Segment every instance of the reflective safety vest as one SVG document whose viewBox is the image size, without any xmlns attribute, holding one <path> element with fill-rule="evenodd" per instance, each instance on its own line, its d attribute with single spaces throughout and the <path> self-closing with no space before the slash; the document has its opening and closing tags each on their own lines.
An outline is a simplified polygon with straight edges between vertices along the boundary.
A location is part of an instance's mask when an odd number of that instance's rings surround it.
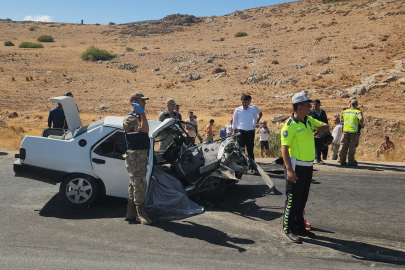
<svg viewBox="0 0 405 270">
<path fill-rule="evenodd" d="M 362 112 L 361 111 L 357 109 L 348 109 L 344 110 L 342 115 L 344 123 L 343 130 L 343 132 L 350 133 L 358 133 L 359 131 L 359 125 L 358 114 Z"/>
<path fill-rule="evenodd" d="M 126 132 L 125 128 L 124 126 L 125 137 L 127 146 L 127 150 L 148 150 L 150 147 L 150 140 L 148 134 L 149 133 L 130 131 Z M 140 115 L 132 111 L 128 113 L 128 115 L 132 115 L 136 117 L 140 122 L 141 120 Z"/>
</svg>

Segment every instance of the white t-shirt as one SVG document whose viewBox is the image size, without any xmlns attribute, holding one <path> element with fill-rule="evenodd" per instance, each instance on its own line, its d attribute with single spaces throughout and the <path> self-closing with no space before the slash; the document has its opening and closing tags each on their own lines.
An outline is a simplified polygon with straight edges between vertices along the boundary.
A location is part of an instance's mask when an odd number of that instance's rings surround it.
<svg viewBox="0 0 405 270">
<path fill-rule="evenodd" d="M 227 135 L 228 133 L 232 133 L 233 131 L 232 125 L 227 125 L 225 126 L 226 130 Z"/>
<path fill-rule="evenodd" d="M 260 139 L 260 141 L 267 141 L 269 136 L 269 131 L 263 128 L 262 127 L 259 131 Z"/>
<path fill-rule="evenodd" d="M 257 122 L 257 115 L 254 111 L 254 107 L 250 106 L 245 110 L 242 105 L 241 107 L 236 108 L 234 113 L 232 129 L 238 129 L 247 131 L 250 130 L 254 130 Z"/>
<path fill-rule="evenodd" d="M 196 137 L 196 134 L 194 130 L 192 129 L 190 130 L 186 130 L 186 131 L 190 137 Z M 197 126 L 197 121 L 195 120 L 186 119 L 185 122 L 189 123 L 195 126 L 196 128 Z"/>
</svg>

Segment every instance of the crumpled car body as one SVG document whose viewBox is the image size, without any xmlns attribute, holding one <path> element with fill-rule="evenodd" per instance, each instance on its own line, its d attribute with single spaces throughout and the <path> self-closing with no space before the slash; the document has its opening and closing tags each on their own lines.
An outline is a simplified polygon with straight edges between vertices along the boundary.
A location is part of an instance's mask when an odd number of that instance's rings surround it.
<svg viewBox="0 0 405 270">
<path fill-rule="evenodd" d="M 64 109 L 68 130 L 61 130 L 49 128 L 45 129 L 41 136 L 27 136 L 23 139 L 20 149 L 20 153 L 15 156 L 19 159 L 14 162 L 14 170 L 17 177 L 22 177 L 54 184 L 60 183 L 60 193 L 62 201 L 67 205 L 73 207 L 86 207 L 94 203 L 97 198 L 104 195 L 127 198 L 128 194 L 129 175 L 125 165 L 124 155 L 126 151 L 126 145 L 123 127 L 123 117 L 109 116 L 83 127 L 78 110 L 72 97 L 56 97 L 50 99 L 54 103 L 60 103 Z M 190 124 L 172 119 L 167 119 L 163 122 L 148 120 L 150 129 L 149 136 L 152 146 L 160 139 L 171 136 L 173 141 L 166 151 L 159 151 L 151 147 L 149 151 L 149 158 L 146 177 L 148 185 L 155 166 L 160 166 L 173 175 L 180 181 L 188 194 L 199 193 L 203 196 L 212 197 L 219 197 L 226 187 L 239 181 L 248 170 L 250 162 L 243 152 L 236 144 L 233 137 L 207 144 L 205 143 L 197 144 L 184 139 L 188 136 L 183 126 Z M 271 180 L 263 170 L 262 177 L 271 188 Z M 198 139 L 202 142 L 202 138 L 196 130 Z"/>
</svg>

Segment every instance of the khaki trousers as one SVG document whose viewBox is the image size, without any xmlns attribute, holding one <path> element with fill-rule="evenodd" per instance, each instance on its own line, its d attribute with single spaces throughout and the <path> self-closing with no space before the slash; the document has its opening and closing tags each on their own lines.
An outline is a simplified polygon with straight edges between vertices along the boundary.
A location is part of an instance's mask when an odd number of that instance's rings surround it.
<svg viewBox="0 0 405 270">
<path fill-rule="evenodd" d="M 147 186 L 146 178 L 146 174 L 148 161 L 148 150 L 128 150 L 126 154 L 125 161 L 126 167 L 129 173 L 130 178 L 130 182 L 128 190 L 128 204 L 131 205 L 135 204 L 136 205 L 142 205 L 145 199 Z"/>
<path fill-rule="evenodd" d="M 346 156 L 348 156 L 348 163 L 354 163 L 356 162 L 354 158 L 359 141 L 360 133 L 343 133 L 340 149 L 339 153 L 340 163 L 345 163 L 346 161 Z"/>
<path fill-rule="evenodd" d="M 338 144 L 332 143 L 331 146 L 331 160 L 337 160 L 339 152 L 340 144 Z"/>
</svg>

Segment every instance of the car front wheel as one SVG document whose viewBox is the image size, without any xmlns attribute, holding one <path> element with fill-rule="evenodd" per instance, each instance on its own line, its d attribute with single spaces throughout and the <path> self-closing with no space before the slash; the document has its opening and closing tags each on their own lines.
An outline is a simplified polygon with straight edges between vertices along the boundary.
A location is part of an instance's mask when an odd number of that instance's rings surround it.
<svg viewBox="0 0 405 270">
<path fill-rule="evenodd" d="M 87 207 L 94 203 L 97 198 L 98 192 L 98 186 L 94 178 L 86 175 L 71 175 L 63 180 L 60 186 L 60 192 L 61 198 L 64 204 L 71 207 L 78 208 L 82 208 Z"/>
</svg>

